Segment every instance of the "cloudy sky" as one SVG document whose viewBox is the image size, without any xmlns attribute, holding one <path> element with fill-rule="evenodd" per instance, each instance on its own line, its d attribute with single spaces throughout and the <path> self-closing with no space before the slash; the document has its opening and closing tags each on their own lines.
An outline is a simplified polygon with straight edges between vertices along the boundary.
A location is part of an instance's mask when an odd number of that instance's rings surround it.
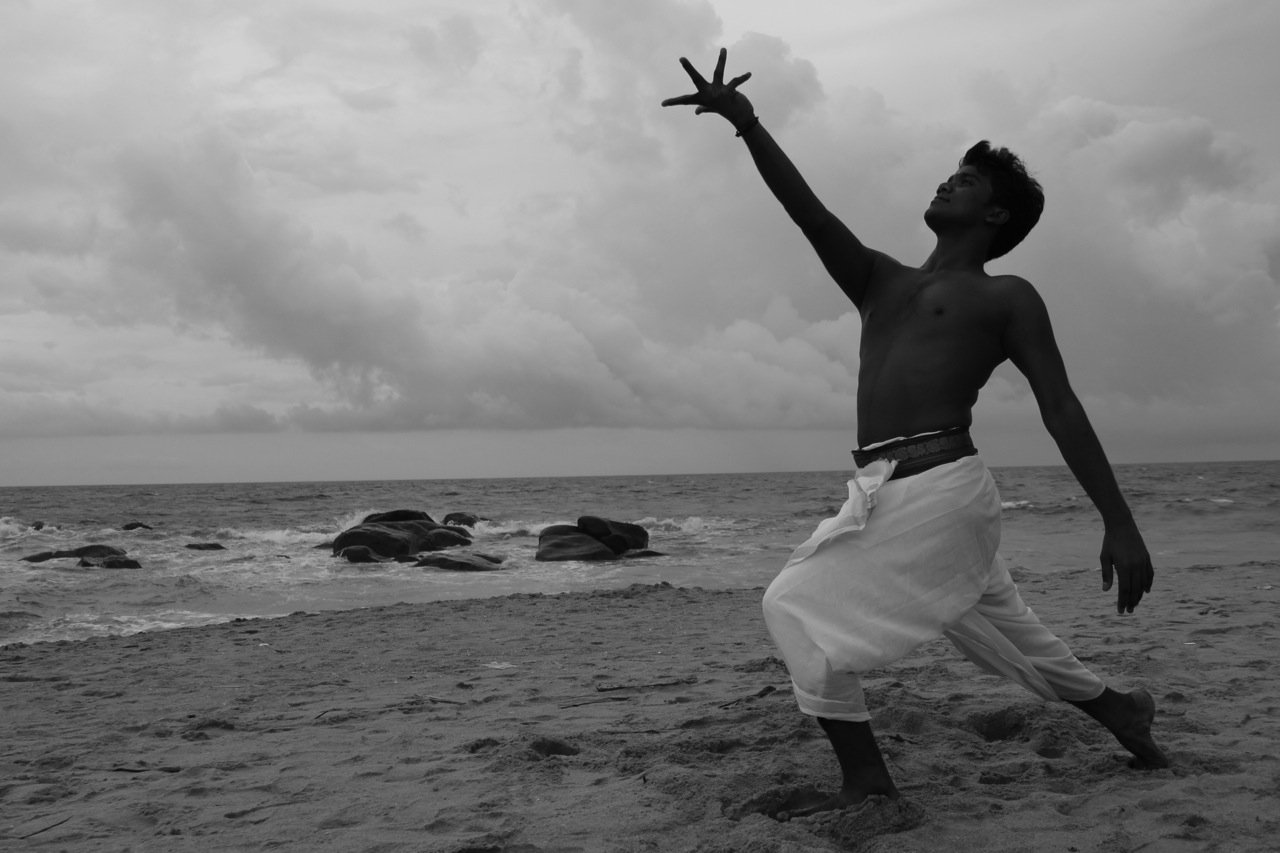
<svg viewBox="0 0 1280 853">
<path fill-rule="evenodd" d="M 754 72 L 744 91 L 821 196 L 868 244 L 915 264 L 932 248 L 921 212 L 968 144 L 985 137 L 1021 152 L 1048 190 L 1046 216 L 1024 245 L 991 267 L 1030 278 L 1048 302 L 1074 384 L 1116 462 L 1280 457 L 1280 119 L 1273 82 L 1280 4 L 1229 0 L 891 0 L 272 0 L 0 0 L 0 485 L 479 476 L 844 468 L 853 439 L 858 318 L 754 174 L 745 147 L 722 120 L 658 104 L 690 89 L 679 55 L 710 72 L 718 46 L 729 48 L 729 73 Z M 977 443 L 993 464 L 1059 463 L 1022 378 L 1002 367 L 976 410 Z"/>
</svg>

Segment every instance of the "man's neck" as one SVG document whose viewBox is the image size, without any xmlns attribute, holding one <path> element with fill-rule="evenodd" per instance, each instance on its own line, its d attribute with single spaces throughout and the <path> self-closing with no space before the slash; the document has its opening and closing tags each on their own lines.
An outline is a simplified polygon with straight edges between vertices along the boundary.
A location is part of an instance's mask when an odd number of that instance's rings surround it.
<svg viewBox="0 0 1280 853">
<path fill-rule="evenodd" d="M 920 269 L 926 272 L 941 272 L 946 271 L 976 273 L 983 273 L 988 249 L 988 240 L 973 239 L 976 235 L 970 234 L 962 236 L 938 235 L 935 247 Z"/>
</svg>

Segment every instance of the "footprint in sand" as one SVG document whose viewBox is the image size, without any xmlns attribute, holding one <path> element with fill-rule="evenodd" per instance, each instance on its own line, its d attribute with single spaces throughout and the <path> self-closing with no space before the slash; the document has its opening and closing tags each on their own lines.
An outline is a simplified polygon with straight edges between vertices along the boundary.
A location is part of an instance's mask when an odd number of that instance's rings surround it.
<svg viewBox="0 0 1280 853">
<path fill-rule="evenodd" d="M 981 736 L 988 743 L 1018 739 L 1026 730 L 1029 724 L 1028 713 L 1026 707 L 1010 706 L 992 711 L 971 714 L 967 720 L 965 727 Z"/>
<path fill-rule="evenodd" d="M 839 811 L 822 813 L 800 820 L 816 834 L 832 840 L 842 849 L 859 849 L 861 845 L 878 836 L 908 832 L 924 824 L 926 817 L 924 809 L 905 799 L 890 800 L 880 797 L 872 797 L 859 805 Z"/>
<path fill-rule="evenodd" d="M 530 745 L 530 750 L 539 757 L 547 758 L 553 756 L 573 756 L 580 754 L 580 749 L 565 741 L 556 738 L 546 737 L 538 737 Z"/>
<path fill-rule="evenodd" d="M 874 795 L 856 806 L 791 819 L 791 812 L 826 798 L 826 794 L 813 786 L 803 785 L 769 789 L 736 806 L 726 808 L 723 815 L 735 821 L 753 814 L 763 814 L 776 820 L 789 821 L 805 828 L 816 835 L 827 838 L 851 850 L 876 836 L 906 832 L 918 827 L 925 822 L 925 810 L 904 799 L 891 800 Z"/>
<path fill-rule="evenodd" d="M 788 820 L 791 813 L 815 802 L 826 799 L 828 795 L 814 786 L 803 785 L 772 788 L 762 792 L 739 804 L 725 807 L 723 811 L 724 816 L 732 820 L 739 820 L 751 814 L 762 814 L 777 820 Z"/>
</svg>

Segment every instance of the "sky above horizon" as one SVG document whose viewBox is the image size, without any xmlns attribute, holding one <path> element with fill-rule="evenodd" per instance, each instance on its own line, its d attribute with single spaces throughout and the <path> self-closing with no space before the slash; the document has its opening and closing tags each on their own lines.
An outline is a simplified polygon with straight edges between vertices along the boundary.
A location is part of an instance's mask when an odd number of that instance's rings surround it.
<svg viewBox="0 0 1280 853">
<path fill-rule="evenodd" d="M 822 198 L 867 244 L 914 264 L 933 246 L 920 214 L 963 150 L 982 137 L 1018 151 L 1047 189 L 1046 214 L 1024 244 L 989 268 L 1031 279 L 1048 303 L 1073 382 L 1115 462 L 1280 458 L 1280 116 L 1272 83 L 1280 4 L 1218 0 L 1059 3 L 1053 0 L 841 2 L 834 0 L 464 0 L 220 2 L 0 0 L 0 486 L 79 483 L 446 477 L 843 468 L 854 440 L 858 318 L 754 173 L 746 149 L 723 120 L 658 103 L 691 90 L 678 56 L 710 73 L 719 46 L 729 48 L 729 74 L 754 73 L 743 92 Z M 1007 365 L 996 373 L 975 410 L 975 439 L 993 464 L 1060 464 L 1024 380 Z"/>
</svg>

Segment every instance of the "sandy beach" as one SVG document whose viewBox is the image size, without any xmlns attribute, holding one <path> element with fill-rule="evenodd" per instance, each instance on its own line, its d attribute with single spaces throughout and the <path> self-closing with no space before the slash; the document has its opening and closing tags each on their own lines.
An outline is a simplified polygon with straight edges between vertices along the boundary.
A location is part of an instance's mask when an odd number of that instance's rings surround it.
<svg viewBox="0 0 1280 853">
<path fill-rule="evenodd" d="M 865 680 L 876 729 L 905 798 L 826 815 L 781 822 L 762 813 L 792 790 L 835 785 L 838 770 L 817 725 L 797 712 L 759 614 L 760 590 L 707 591 L 659 585 L 604 592 L 521 596 L 319 613 L 78 642 L 1 647 L 0 849 L 78 851 L 290 850 L 469 853 L 865 851 L 1272 851 L 1280 834 L 1280 563 L 1255 563 L 1228 569 L 1207 566 L 1164 571 L 1135 616 L 1117 617 L 1094 572 L 1016 576 L 1030 605 L 1117 689 L 1145 685 L 1157 700 L 1156 735 L 1174 760 L 1171 770 L 1136 771 L 1106 733 L 1068 705 L 1049 705 L 968 663 L 941 640 Z"/>
</svg>

